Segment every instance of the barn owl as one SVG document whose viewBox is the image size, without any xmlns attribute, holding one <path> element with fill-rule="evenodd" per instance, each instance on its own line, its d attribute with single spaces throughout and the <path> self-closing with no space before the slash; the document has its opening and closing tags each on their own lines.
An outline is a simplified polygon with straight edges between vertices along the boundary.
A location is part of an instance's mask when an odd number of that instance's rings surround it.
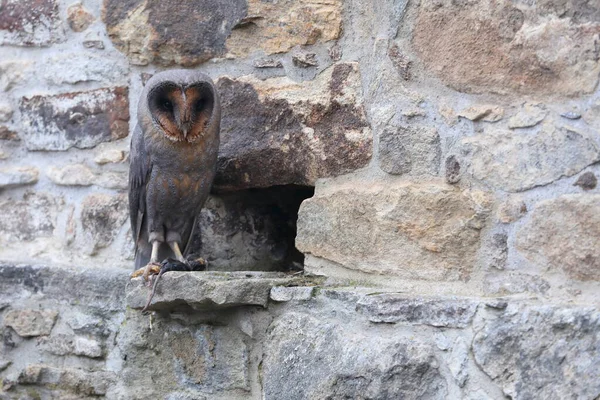
<svg viewBox="0 0 600 400">
<path fill-rule="evenodd" d="M 219 143 L 220 121 L 221 117 L 219 97 L 212 80 L 204 74 L 190 70 L 171 70 L 156 74 L 147 82 L 138 104 L 138 123 L 131 139 L 129 182 L 129 204 L 131 225 L 135 243 L 135 276 L 142 275 L 147 281 L 149 274 L 160 272 L 160 262 L 171 256 L 183 264 L 188 251 L 196 220 L 209 193 L 215 174 Z"/>
</svg>

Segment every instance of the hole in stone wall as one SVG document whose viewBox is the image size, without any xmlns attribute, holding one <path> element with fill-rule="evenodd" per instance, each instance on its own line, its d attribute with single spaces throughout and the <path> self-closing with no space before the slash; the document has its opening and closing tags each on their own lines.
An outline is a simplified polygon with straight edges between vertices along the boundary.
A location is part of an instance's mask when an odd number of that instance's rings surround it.
<svg viewBox="0 0 600 400">
<path fill-rule="evenodd" d="M 313 196 L 315 187 L 292 185 L 284 185 L 260 189 L 251 189 L 233 192 L 213 194 L 207 202 L 201 214 L 199 234 L 195 236 L 192 245 L 193 252 L 201 255 L 208 261 L 208 270 L 237 271 L 293 271 L 302 269 L 304 258 L 303 254 L 295 248 L 296 226 L 299 208 L 302 201 Z"/>
</svg>

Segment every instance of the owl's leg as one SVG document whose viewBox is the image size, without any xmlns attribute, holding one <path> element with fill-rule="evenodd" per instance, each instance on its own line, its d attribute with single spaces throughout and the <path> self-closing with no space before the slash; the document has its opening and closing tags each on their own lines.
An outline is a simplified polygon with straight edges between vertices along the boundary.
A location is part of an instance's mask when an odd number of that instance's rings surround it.
<svg viewBox="0 0 600 400">
<path fill-rule="evenodd" d="M 183 256 L 180 250 L 178 243 L 175 241 L 171 242 L 169 242 L 169 246 L 170 246 L 177 260 L 182 263 L 187 264 L 187 262 Z"/>
<path fill-rule="evenodd" d="M 152 242 L 152 248 L 151 257 L 149 262 L 146 266 L 135 271 L 131 275 L 131 279 L 142 275 L 144 280 L 147 281 L 150 274 L 154 275 L 160 273 L 161 266 L 158 260 L 158 253 L 161 241 L 156 240 Z"/>
</svg>

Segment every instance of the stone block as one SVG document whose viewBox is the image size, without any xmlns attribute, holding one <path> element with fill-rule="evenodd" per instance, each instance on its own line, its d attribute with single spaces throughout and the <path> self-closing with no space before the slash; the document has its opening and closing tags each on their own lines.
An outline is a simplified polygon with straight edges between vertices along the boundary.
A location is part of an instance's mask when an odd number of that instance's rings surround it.
<svg viewBox="0 0 600 400">
<path fill-rule="evenodd" d="M 441 154 L 440 139 L 436 129 L 423 126 L 412 125 L 394 128 L 388 127 L 381 134 L 379 138 L 379 165 L 382 170 L 393 175 L 401 175 L 407 173 L 411 173 L 415 175 L 421 175 L 425 174 L 436 175 L 439 169 Z"/>
<path fill-rule="evenodd" d="M 55 228 L 58 209 L 62 202 L 62 198 L 55 198 L 45 193 L 27 193 L 20 199 L 5 196 L 3 200 L 0 200 L 0 205 L 3 215 L 0 219 L 0 236 L 9 241 L 19 240 L 30 241 L 36 238 L 52 236 Z"/>
<path fill-rule="evenodd" d="M 595 399 L 600 395 L 600 351 L 597 345 L 600 328 L 600 312 L 592 307 L 565 307 L 545 305 L 535 306 L 509 304 L 507 308 L 495 318 L 487 320 L 477 329 L 472 345 L 472 350 L 477 364 L 493 381 L 501 386 L 506 396 L 515 399 L 543 398 L 548 399 L 580 398 Z"/>
<path fill-rule="evenodd" d="M 52 310 L 44 310 L 24 309 L 22 310 L 10 310 L 5 314 L 3 319 L 4 325 L 8 326 L 14 329 L 17 334 L 22 337 L 32 337 L 45 335 L 49 335 L 53 327 L 59 312 Z"/>
<path fill-rule="evenodd" d="M 314 287 L 290 287 L 278 286 L 272 288 L 270 292 L 270 296 L 271 300 L 278 302 L 297 301 L 307 301 L 312 299 L 314 291 Z"/>
<path fill-rule="evenodd" d="M 89 247 L 90 254 L 94 254 L 98 249 L 104 248 L 111 244 L 119 231 L 128 218 L 128 203 L 125 195 L 94 194 L 89 196 L 84 199 L 81 207 L 81 222 L 83 233 L 87 240 L 86 247 Z"/>
<path fill-rule="evenodd" d="M 48 46 L 64 39 L 64 34 L 60 19 L 58 3 L 56 0 L 6 0 L 2 5 L 0 12 L 0 45 L 6 44 L 20 46 Z"/>
<path fill-rule="evenodd" d="M 478 306 L 478 302 L 470 299 L 450 298 L 433 298 L 411 297 L 391 293 L 364 296 L 357 304 L 357 310 L 363 313 L 373 323 L 405 323 L 419 325 L 428 325 L 437 327 L 456 328 L 464 328 L 470 325 L 472 321 Z"/>
<path fill-rule="evenodd" d="M 100 143 L 125 138 L 129 132 L 128 124 L 129 118 L 128 89 L 124 87 L 106 88 L 83 92 L 71 93 L 49 96 L 36 96 L 23 98 L 20 103 L 20 107 L 24 128 L 21 137 L 29 150 L 66 150 L 72 147 L 83 148 L 91 148 Z"/>
<path fill-rule="evenodd" d="M 433 181 L 420 183 L 399 182 L 395 183 L 353 182 L 327 190 L 317 191 L 315 196 L 302 202 L 299 213 L 296 246 L 302 252 L 333 261 L 347 268 L 375 274 L 389 274 L 412 279 L 437 280 L 450 280 L 467 279 L 472 271 L 479 246 L 480 232 L 489 213 L 490 197 L 481 191 L 461 191 L 444 183 Z"/>
<path fill-rule="evenodd" d="M 20 186 L 34 184 L 38 181 L 39 171 L 36 167 L 10 167 L 0 169 L 0 189 Z"/>
<path fill-rule="evenodd" d="M 600 235 L 600 194 L 573 194 L 539 202 L 535 207 L 516 235 L 516 247 L 523 255 L 544 270 L 562 271 L 572 279 L 587 281 L 600 281 L 600 247 L 597 242 Z"/>
<path fill-rule="evenodd" d="M 343 174 L 368 165 L 372 152 L 372 133 L 364 110 L 358 63 L 341 63 L 326 69 L 312 82 L 295 82 L 288 78 L 273 78 L 262 81 L 249 76 L 234 79 L 221 77 L 217 84 L 221 97 L 223 112 L 221 127 L 221 145 L 214 187 L 219 190 L 232 190 L 290 184 L 313 185 L 318 178 Z"/>
<path fill-rule="evenodd" d="M 540 131 L 534 135 L 509 131 L 492 131 L 463 139 L 463 148 L 471 157 L 470 171 L 475 178 L 488 184 L 497 189 L 512 192 L 520 192 L 534 187 L 548 184 L 564 176 L 571 176 L 576 174 L 586 167 L 600 160 L 600 150 L 590 135 L 574 128 L 566 127 L 555 127 L 551 125 L 543 125 Z"/>
<path fill-rule="evenodd" d="M 459 2 L 428 0 L 419 3 L 412 39 L 412 45 L 430 73 L 436 75 L 446 84 L 462 92 L 477 93 L 532 93 L 567 96 L 593 92 L 597 84 L 600 66 L 594 45 L 600 22 L 597 16 L 600 9 L 598 3 L 589 2 L 581 3 L 574 0 L 547 0 L 535 8 L 508 0 L 497 1 L 488 7 L 478 2 Z M 557 46 L 562 50 L 557 53 Z"/>
<path fill-rule="evenodd" d="M 226 272 L 206 271 L 204 272 L 170 272 L 162 277 L 150 306 L 148 310 L 155 310 L 170 309 L 184 304 L 196 309 L 203 310 L 220 309 L 245 305 L 267 307 L 271 287 L 291 284 L 300 278 L 276 272 Z M 150 289 L 143 285 L 141 277 L 132 280 L 133 285 L 127 294 L 127 305 L 132 308 L 139 309 L 145 306 Z"/>
</svg>

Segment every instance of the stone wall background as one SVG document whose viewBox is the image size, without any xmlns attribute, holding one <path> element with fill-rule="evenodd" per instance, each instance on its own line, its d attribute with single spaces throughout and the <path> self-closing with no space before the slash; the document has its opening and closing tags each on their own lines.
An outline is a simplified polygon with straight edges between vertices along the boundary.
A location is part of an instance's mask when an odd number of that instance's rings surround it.
<svg viewBox="0 0 600 400">
<path fill-rule="evenodd" d="M 0 3 L 0 252 L 4 283 L 0 306 L 3 342 L 0 358 L 1 396 L 18 398 L 102 396 L 110 398 L 144 398 L 143 386 L 154 380 L 155 396 L 169 398 L 344 398 L 360 392 L 364 398 L 565 398 L 597 399 L 600 284 L 600 162 L 600 60 L 600 7 L 595 0 L 405 1 L 228 0 L 187 2 L 172 10 L 166 1 L 142 0 L 115 1 L 7 0 Z M 299 200 L 315 195 L 300 205 L 295 246 L 305 255 L 304 271 L 329 277 L 307 296 L 270 297 L 267 309 L 250 306 L 204 315 L 187 310 L 144 317 L 124 305 L 125 283 L 133 258 L 126 204 L 128 137 L 135 124 L 138 96 L 150 74 L 171 67 L 199 68 L 216 81 L 223 101 L 222 143 L 215 189 L 202 218 L 202 249 L 213 270 L 286 270 L 298 267 L 288 239 Z M 60 292 L 60 280 L 89 290 Z M 182 336 L 168 347 L 156 335 Z M 147 371 L 148 365 L 170 371 L 164 378 Z M 197 349 L 197 358 L 185 358 L 188 347 Z M 432 315 L 449 316 L 439 322 Z"/>
</svg>

